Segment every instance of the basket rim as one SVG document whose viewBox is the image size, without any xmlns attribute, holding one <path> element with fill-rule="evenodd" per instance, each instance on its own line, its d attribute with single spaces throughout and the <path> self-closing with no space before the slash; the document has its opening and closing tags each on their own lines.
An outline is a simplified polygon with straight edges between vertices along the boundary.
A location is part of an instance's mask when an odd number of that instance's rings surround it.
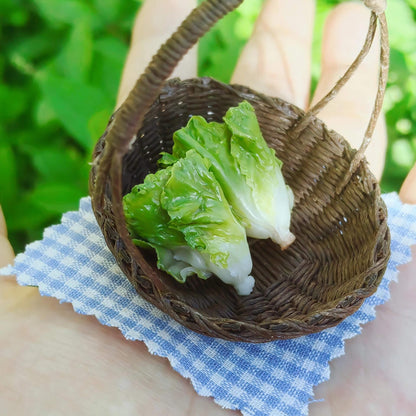
<svg viewBox="0 0 416 416">
<path fill-rule="evenodd" d="M 377 278 L 373 278 L 369 285 L 358 288 L 330 303 L 332 306 L 307 315 L 301 320 L 293 318 L 278 318 L 256 323 L 252 321 L 245 321 L 234 318 L 230 318 L 207 315 L 193 307 L 167 290 L 156 287 L 150 278 L 142 274 L 139 275 L 147 279 L 153 287 L 153 291 L 158 293 L 158 298 L 148 296 L 133 282 L 137 292 L 157 307 L 162 310 L 183 325 L 194 331 L 210 336 L 217 336 L 204 329 L 205 325 L 200 325 L 202 321 L 208 321 L 223 331 L 223 327 L 228 327 L 229 335 L 219 337 L 224 339 L 254 342 L 265 342 L 277 339 L 283 339 L 318 332 L 326 328 L 336 325 L 359 308 L 365 299 L 373 294 L 376 290 L 387 266 L 386 256 L 388 259 L 390 247 L 390 234 L 387 224 L 387 214 L 384 202 L 381 198 L 379 188 L 376 188 L 376 199 L 379 204 L 378 208 L 385 214 L 383 218 L 379 218 L 378 226 L 381 227 L 384 222 L 385 231 L 380 238 L 384 243 L 387 251 L 377 267 L 371 275 L 377 274 Z M 272 97 L 259 93 L 248 87 L 237 84 L 226 84 L 208 77 L 200 77 L 186 80 L 172 79 L 165 84 L 160 95 L 165 94 L 169 95 L 174 94 L 175 89 L 186 84 L 196 84 L 200 87 L 210 89 L 213 84 L 220 88 L 224 88 L 232 92 L 242 99 L 258 98 L 274 108 L 278 104 L 292 111 L 304 114 L 306 113 L 296 106 L 280 98 Z M 295 330 L 286 332 L 287 336 L 283 336 L 277 331 L 270 327 L 277 326 L 287 326 L 291 323 Z M 186 315 L 191 317 L 193 322 L 187 321 L 186 325 L 177 315 L 175 308 L 186 310 Z M 248 340 L 237 335 L 229 328 L 238 327 L 240 332 L 247 331 L 251 333 L 251 338 Z M 366 175 L 370 176 L 376 186 L 378 186 L 372 174 L 364 161 L 360 166 Z M 326 130 L 333 132 L 346 148 L 350 148 L 349 144 L 342 136 L 330 129 Z M 324 323 L 316 325 L 313 321 L 324 317 L 333 318 L 329 325 L 324 319 Z M 355 304 L 344 307 L 342 303 L 348 304 L 348 298 L 355 297 Z M 105 142 L 106 132 L 96 144 L 96 152 L 102 142 Z M 314 116 L 312 120 L 326 127 L 323 121 Z M 94 177 L 94 168 L 91 172 L 91 189 L 93 189 Z M 350 313 L 345 316 L 345 311 L 351 309 Z M 130 282 L 133 276 L 129 276 L 125 273 Z M 98 216 L 94 208 L 94 215 Z M 298 330 L 299 334 L 293 335 Z"/>
</svg>

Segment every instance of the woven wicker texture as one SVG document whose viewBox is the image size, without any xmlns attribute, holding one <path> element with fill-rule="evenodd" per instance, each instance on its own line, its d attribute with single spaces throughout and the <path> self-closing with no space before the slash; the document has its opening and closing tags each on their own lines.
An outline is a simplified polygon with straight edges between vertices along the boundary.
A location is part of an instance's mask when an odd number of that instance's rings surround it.
<svg viewBox="0 0 416 416">
<path fill-rule="evenodd" d="M 150 107 L 144 103 L 146 116 L 135 121 L 139 128 L 136 139 L 127 151 L 126 139 L 108 143 L 110 134 L 116 137 L 114 124 L 123 120 L 123 114 L 115 113 L 105 133 L 96 146 L 90 180 L 93 208 L 107 243 L 119 265 L 138 293 L 188 328 L 207 335 L 235 341 L 260 342 L 297 337 L 334 326 L 359 308 L 365 298 L 375 292 L 387 266 L 390 238 L 386 220 L 387 213 L 377 182 L 369 170 L 365 159 L 355 157 L 357 153 L 339 134 L 328 129 L 319 119 L 280 99 L 265 96 L 242 86 L 226 85 L 208 78 L 183 81 L 173 80 L 165 83 Z M 283 175 L 296 196 L 291 228 L 297 240 L 284 252 L 269 240 L 250 240 L 255 288 L 250 296 L 238 296 L 233 287 L 223 284 L 216 276 L 205 281 L 191 276 L 184 285 L 157 269 L 154 252 L 135 248 L 127 234 L 121 208 L 121 196 L 129 192 L 134 185 L 142 182 L 147 174 L 156 170 L 160 152 L 171 150 L 173 132 L 186 125 L 191 115 L 201 115 L 210 121 L 220 121 L 227 110 L 243 100 L 249 101 L 255 109 L 265 139 L 283 162 Z M 132 135 L 126 134 L 130 145 Z"/>
<path fill-rule="evenodd" d="M 333 131 L 328 130 L 319 119 L 313 119 L 298 137 L 292 136 L 290 129 L 302 113 L 300 109 L 279 99 L 262 96 L 244 87 L 225 85 L 210 79 L 196 79 L 182 82 L 174 80 L 166 84 L 159 98 L 150 109 L 133 147 L 123 160 L 123 194 L 129 192 L 134 185 L 142 182 L 146 174 L 156 171 L 160 151 L 171 151 L 173 132 L 186 124 L 190 115 L 201 115 L 211 121 L 220 121 L 227 109 L 245 99 L 254 106 L 264 137 L 283 162 L 283 175 L 296 196 L 291 228 L 298 239 L 285 252 L 269 240 L 252 240 L 250 245 L 254 264 L 253 275 L 256 281 L 255 289 L 251 295 L 243 297 L 236 294 L 233 288 L 214 277 L 206 281 L 191 277 L 186 284 L 177 283 L 173 278 L 155 269 L 163 285 L 162 289 L 155 287 L 149 278 L 141 275 L 141 267 L 128 253 L 115 228 L 110 193 L 106 195 L 104 210 L 98 217 L 107 242 L 124 272 L 138 292 L 187 327 L 206 334 L 232 340 L 263 341 L 279 338 L 289 338 L 317 331 L 335 325 L 358 308 L 366 297 L 374 292 L 386 268 L 389 249 L 389 235 L 386 220 L 386 210 L 375 179 L 364 161 L 340 194 L 336 195 L 336 187 L 347 173 L 354 153 L 346 141 Z M 147 261 L 155 268 L 155 260 L 149 252 L 143 251 Z M 100 152 L 105 142 L 103 138 L 96 150 Z"/>
</svg>

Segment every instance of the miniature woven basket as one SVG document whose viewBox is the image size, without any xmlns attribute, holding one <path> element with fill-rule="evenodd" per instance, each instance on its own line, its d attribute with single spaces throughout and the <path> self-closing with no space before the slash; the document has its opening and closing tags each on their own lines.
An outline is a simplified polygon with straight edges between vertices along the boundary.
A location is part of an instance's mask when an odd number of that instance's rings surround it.
<svg viewBox="0 0 416 416">
<path fill-rule="evenodd" d="M 90 179 L 90 188 L 94 213 L 108 245 L 121 269 L 140 295 L 189 329 L 210 336 L 234 341 L 259 342 L 292 338 L 320 331 L 337 324 L 358 309 L 364 300 L 375 292 L 387 266 L 390 238 L 386 218 L 386 208 L 380 196 L 380 189 L 363 156 L 382 104 L 388 64 L 388 46 L 384 12 L 372 11 L 368 35 L 362 50 L 350 68 L 326 97 L 307 113 L 284 100 L 264 95 L 240 85 L 227 85 L 209 78 L 199 78 L 182 81 L 178 79 L 166 81 L 181 57 L 217 20 L 240 4 L 242 0 L 207 0 L 194 10 L 177 31 L 161 48 L 138 81 L 127 99 L 112 117 L 104 134 L 96 145 Z M 232 287 L 214 276 L 206 280 L 191 277 L 183 284 L 156 268 L 155 253 L 135 246 L 129 237 L 123 213 L 122 198 L 149 173 L 156 172 L 160 151 L 171 152 L 173 133 L 187 124 L 190 115 L 201 115 L 209 121 L 220 121 L 228 109 L 246 99 L 253 105 L 265 139 L 283 162 L 283 174 L 295 197 L 291 228 L 297 240 L 285 251 L 269 240 L 250 240 L 255 286 L 250 296 L 239 296 Z M 353 150 L 341 136 L 328 128 L 315 115 L 346 82 L 369 50 L 378 21 L 381 29 L 381 66 L 379 91 L 363 144 L 359 150 Z"/>
</svg>

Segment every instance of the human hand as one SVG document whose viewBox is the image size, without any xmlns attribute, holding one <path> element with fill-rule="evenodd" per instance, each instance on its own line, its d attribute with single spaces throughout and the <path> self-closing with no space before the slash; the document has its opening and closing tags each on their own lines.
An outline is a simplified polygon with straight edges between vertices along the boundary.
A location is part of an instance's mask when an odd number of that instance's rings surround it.
<svg viewBox="0 0 416 416">
<path fill-rule="evenodd" d="M 331 377 L 329 381 L 318 386 L 315 390 L 315 398 L 325 400 L 310 405 L 310 415 L 390 415 L 394 414 L 413 415 L 416 407 L 416 396 L 414 387 L 416 335 L 415 300 L 416 247 L 413 247 L 413 262 L 400 268 L 400 284 L 391 284 L 391 300 L 377 309 L 377 319 L 364 327 L 362 335 L 346 342 L 346 354 L 330 363 Z M 250 86 L 263 92 L 283 98 L 305 109 L 309 107 L 309 89 L 312 33 L 314 2 L 307 0 L 294 2 L 278 0 L 266 2 L 256 30 L 245 50 L 236 69 L 233 81 Z M 325 26 L 322 51 L 322 73 L 312 103 L 316 103 L 330 90 L 354 59 L 364 41 L 370 14 L 362 5 L 355 3 L 343 3 L 331 13 Z M 329 126 L 347 138 L 354 147 L 359 148 L 372 109 L 377 88 L 379 61 L 379 49 L 375 46 L 355 74 L 335 98 L 318 116 Z M 366 155 L 373 172 L 379 180 L 383 170 L 386 147 L 386 131 L 383 118 L 378 124 Z M 400 195 L 404 202 L 416 203 L 416 165 L 402 187 Z"/>
<path fill-rule="evenodd" d="M 94 317 L 77 315 L 69 304 L 61 304 L 54 298 L 42 298 L 36 288 L 19 287 L 13 278 L 2 278 L 0 284 L 0 414 L 13 416 L 54 414 L 67 415 L 186 415 L 226 415 L 234 412 L 224 411 L 211 400 L 197 395 L 189 382 L 173 371 L 166 359 L 150 355 L 145 345 L 141 342 L 126 341 L 117 329 L 100 325 Z M 143 6 L 135 26 L 130 57 L 126 65 L 123 84 L 130 86 L 159 45 L 168 37 L 196 4 L 196 0 L 149 0 Z M 13 252 L 6 237 L 6 228 L 1 214 L 0 229 L 0 267 L 12 262 Z M 182 76 L 193 76 L 196 71 L 196 51 L 192 51 L 178 70 Z M 119 92 L 123 95 L 123 86 Z"/>
<path fill-rule="evenodd" d="M 61 305 L 54 299 L 40 297 L 36 288 L 21 288 L 10 278 L 0 281 L 0 314 L 8 319 L 0 320 L 0 369 L 7 377 L 0 378 L 0 403 L 6 414 L 41 414 L 48 413 L 76 414 L 207 415 L 237 414 L 221 409 L 210 400 L 197 395 L 187 381 L 173 371 L 166 360 L 150 355 L 143 343 L 126 341 L 116 329 L 102 326 L 92 317 L 77 315 L 69 305 Z M 413 401 L 410 380 L 416 367 L 409 352 L 416 347 L 415 337 L 405 339 L 414 327 L 411 274 L 416 270 L 416 261 L 402 269 L 400 285 L 392 285 L 392 300 L 378 309 L 378 319 L 364 327 L 363 335 L 347 342 L 345 356 L 332 362 L 332 379 L 317 388 L 315 396 L 324 398 L 326 402 L 311 405 L 311 413 L 340 415 L 369 414 L 368 405 L 381 405 L 374 414 L 383 415 L 383 411 L 403 397 Z M 253 37 L 247 46 L 236 69 L 233 81 L 288 100 L 304 108 L 308 106 L 310 72 L 310 55 L 314 5 L 313 0 L 267 0 Z M 195 4 L 195 0 L 152 0 L 145 3 L 135 25 L 132 44 L 120 88 L 119 103 L 123 100 L 154 52 Z M 342 5 L 331 15 L 324 43 L 324 61 L 323 72 L 316 95 L 324 94 L 349 64 L 358 50 L 368 23 L 368 15 L 359 5 Z M 374 52 L 340 94 L 319 116 L 330 126 L 345 136 L 361 138 L 367 121 L 363 116 L 370 113 L 375 93 L 377 76 L 377 56 Z M 385 132 L 381 123 L 368 150 L 370 162 L 377 175 L 381 174 L 384 157 Z M 196 52 L 192 51 L 177 69 L 176 75 L 186 78 L 196 76 Z M 416 194 L 416 169 L 403 189 L 401 197 L 405 200 Z M 10 247 L 0 251 L 4 265 L 12 259 Z M 8 247 L 4 237 L 0 242 Z M 409 316 L 400 316 L 407 310 Z M 366 394 L 375 399 L 368 401 Z M 157 15 L 157 25 L 152 21 Z M 353 25 L 354 32 L 347 31 Z"/>
</svg>

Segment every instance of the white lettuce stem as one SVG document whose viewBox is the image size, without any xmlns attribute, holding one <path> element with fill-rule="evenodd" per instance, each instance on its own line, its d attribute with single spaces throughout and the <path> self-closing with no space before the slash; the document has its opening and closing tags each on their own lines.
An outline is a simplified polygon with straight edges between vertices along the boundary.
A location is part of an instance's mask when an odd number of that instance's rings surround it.
<svg viewBox="0 0 416 416">
<path fill-rule="evenodd" d="M 233 285 L 239 295 L 249 295 L 252 291 L 255 283 L 254 278 L 250 275 L 252 268 L 252 261 L 246 240 L 240 243 L 234 244 L 226 244 L 223 250 L 230 253 L 226 267 L 221 267 L 210 260 L 208 253 L 202 253 L 187 246 L 178 247 L 172 249 L 173 257 L 175 260 L 182 263 L 184 267 L 181 273 L 185 273 L 185 277 L 197 271 L 202 272 L 208 276 L 212 273 L 219 277 L 224 283 Z"/>
</svg>

